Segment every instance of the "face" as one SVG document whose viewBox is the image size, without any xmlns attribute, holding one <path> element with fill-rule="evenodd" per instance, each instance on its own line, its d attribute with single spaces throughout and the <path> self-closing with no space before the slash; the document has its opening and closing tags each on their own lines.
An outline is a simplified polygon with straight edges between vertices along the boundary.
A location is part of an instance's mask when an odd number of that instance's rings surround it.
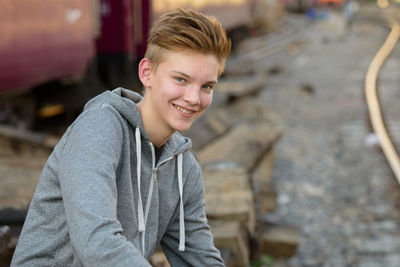
<svg viewBox="0 0 400 267">
<path fill-rule="evenodd" d="M 211 54 L 203 54 L 187 50 L 180 52 L 169 52 L 163 57 L 163 61 L 154 69 L 148 59 L 144 59 L 139 66 L 139 75 L 146 89 L 145 102 L 141 106 L 151 112 L 151 117 L 152 123 L 157 123 L 157 126 L 170 132 L 187 130 L 198 117 L 208 108 L 212 101 L 213 90 L 218 78 L 219 63 L 216 57 Z M 150 68 L 147 73 L 143 72 L 146 67 Z"/>
</svg>

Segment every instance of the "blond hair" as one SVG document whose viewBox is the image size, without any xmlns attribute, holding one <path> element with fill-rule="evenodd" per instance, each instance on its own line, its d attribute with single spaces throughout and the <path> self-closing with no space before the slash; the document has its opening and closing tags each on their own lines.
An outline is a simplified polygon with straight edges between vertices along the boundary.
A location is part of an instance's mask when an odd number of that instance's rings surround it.
<svg viewBox="0 0 400 267">
<path fill-rule="evenodd" d="M 231 42 L 227 37 L 226 33 L 219 21 L 214 17 L 205 15 L 197 11 L 178 9 L 179 10 L 164 15 L 152 26 L 147 43 L 147 50 L 145 55 L 152 63 L 155 69 L 162 62 L 163 58 L 167 51 L 175 52 L 186 49 L 205 54 L 213 54 L 218 60 L 220 64 L 219 75 L 223 72 L 226 60 L 230 53 L 231 47 Z"/>
</svg>

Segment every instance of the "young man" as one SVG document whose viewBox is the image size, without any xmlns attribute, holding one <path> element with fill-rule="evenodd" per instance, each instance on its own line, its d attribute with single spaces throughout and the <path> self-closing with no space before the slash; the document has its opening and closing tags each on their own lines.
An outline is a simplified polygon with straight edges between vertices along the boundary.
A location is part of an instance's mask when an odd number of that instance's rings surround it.
<svg viewBox="0 0 400 267">
<path fill-rule="evenodd" d="M 139 76 L 145 88 L 145 97 L 121 88 L 103 93 L 88 102 L 83 112 L 67 130 L 45 165 L 29 210 L 12 262 L 12 266 L 150 266 L 149 261 L 159 243 L 172 266 L 224 266 L 218 251 L 215 247 L 205 215 L 204 190 L 200 167 L 189 150 L 191 141 L 177 132 L 186 130 L 211 104 L 214 85 L 222 71 L 230 50 L 230 42 L 216 18 L 204 16 L 198 12 L 179 10 L 162 17 L 151 29 L 146 55 L 139 65 Z"/>
</svg>

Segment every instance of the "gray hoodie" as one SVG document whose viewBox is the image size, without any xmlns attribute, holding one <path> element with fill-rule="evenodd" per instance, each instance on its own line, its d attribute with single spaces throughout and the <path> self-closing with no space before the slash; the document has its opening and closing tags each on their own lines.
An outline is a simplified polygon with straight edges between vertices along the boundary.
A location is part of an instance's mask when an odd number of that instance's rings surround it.
<svg viewBox="0 0 400 267">
<path fill-rule="evenodd" d="M 121 88 L 111 91 L 107 91 L 89 101 L 85 107 L 84 111 L 67 130 L 46 162 L 29 209 L 25 223 L 12 260 L 12 266 L 150 266 L 149 261 L 159 243 L 172 266 L 224 266 L 218 250 L 214 247 L 212 236 L 205 216 L 204 187 L 199 164 L 188 150 L 191 146 L 191 141 L 177 133 L 172 135 L 164 146 L 158 162 L 156 162 L 154 148 L 143 128 L 140 115 L 136 105 L 141 99 L 140 95 Z"/>
</svg>

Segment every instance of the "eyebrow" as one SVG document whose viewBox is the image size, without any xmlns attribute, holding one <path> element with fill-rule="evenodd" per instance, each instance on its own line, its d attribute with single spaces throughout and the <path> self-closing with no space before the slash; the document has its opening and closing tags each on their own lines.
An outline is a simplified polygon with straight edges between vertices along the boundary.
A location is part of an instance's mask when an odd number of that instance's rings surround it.
<svg viewBox="0 0 400 267">
<path fill-rule="evenodd" d="M 178 71 L 172 71 L 173 73 L 181 75 L 188 79 L 191 79 L 191 76 L 190 76 L 185 73 Z M 208 81 L 204 84 L 215 84 L 218 82 L 214 80 L 210 80 L 212 81 Z"/>
</svg>

